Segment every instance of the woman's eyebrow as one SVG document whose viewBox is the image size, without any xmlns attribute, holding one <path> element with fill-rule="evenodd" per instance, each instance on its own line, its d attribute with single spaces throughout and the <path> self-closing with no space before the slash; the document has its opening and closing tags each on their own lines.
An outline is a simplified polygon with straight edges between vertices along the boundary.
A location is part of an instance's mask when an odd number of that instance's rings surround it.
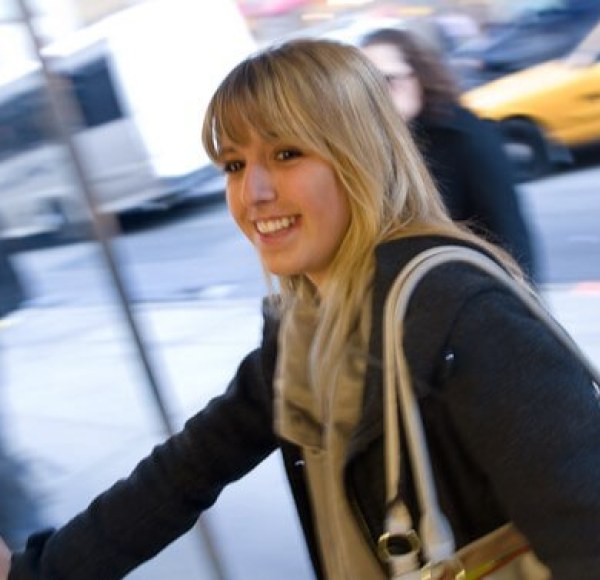
<svg viewBox="0 0 600 580">
<path fill-rule="evenodd" d="M 238 152 L 237 151 L 236 147 L 232 145 L 229 145 L 222 147 L 220 151 L 220 155 L 224 155 L 234 153 Z"/>
</svg>

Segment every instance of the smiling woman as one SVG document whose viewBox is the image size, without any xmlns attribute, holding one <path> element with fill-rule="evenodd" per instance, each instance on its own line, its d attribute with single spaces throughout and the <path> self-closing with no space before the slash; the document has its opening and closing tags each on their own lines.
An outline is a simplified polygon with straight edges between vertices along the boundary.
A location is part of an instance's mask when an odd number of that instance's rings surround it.
<svg viewBox="0 0 600 580">
<path fill-rule="evenodd" d="M 329 268 L 347 231 L 350 218 L 347 196 L 342 190 L 331 165 L 314 153 L 271 143 L 258 136 L 255 132 L 249 131 L 250 137 L 245 145 L 236 145 L 225 137 L 223 145 L 224 152 L 222 164 L 227 174 L 227 201 L 232 215 L 240 228 L 257 249 L 265 267 L 269 272 L 281 276 L 297 276 L 304 273 L 318 288 L 324 283 Z"/>
<path fill-rule="evenodd" d="M 383 384 L 388 362 L 382 342 L 386 300 L 395 279 L 426 250 L 438 251 L 444 245 L 466 246 L 493 259 L 527 288 L 518 267 L 504 252 L 451 221 L 414 144 L 389 95 L 385 80 L 359 49 L 331 42 L 306 40 L 276 45 L 241 62 L 222 82 L 210 102 L 203 127 L 203 141 L 210 157 L 227 172 L 227 199 L 233 217 L 258 252 L 271 275 L 279 278 L 281 294 L 265 299 L 265 324 L 261 344 L 241 361 L 226 391 L 188 421 L 184 428 L 140 462 L 131 475 L 98 497 L 90 507 L 57 531 L 36 536 L 24 553 L 14 555 L 9 580 L 60 578 L 72 580 L 111 580 L 119 578 L 187 531 L 227 485 L 245 475 L 275 450 L 280 448 L 317 579 L 358 578 L 384 580 L 391 572 L 386 554 L 394 550 L 413 577 L 423 560 L 444 569 L 456 563 L 420 550 L 419 533 L 411 528 L 422 516 L 413 485 L 404 477 L 397 491 L 404 504 L 402 528 L 390 539 L 384 532 L 387 502 L 383 456 L 384 410 Z M 588 369 L 554 339 L 498 281 L 464 263 L 443 266 L 422 281 L 408 308 L 403 344 L 421 410 L 439 497 L 458 548 L 513 521 L 556 579 L 585 578 L 590 570 L 600 569 L 600 498 L 596 489 L 600 474 L 600 411 Z M 402 440 L 400 473 L 411 473 L 414 467 Z M 0 552 L 0 566 L 7 567 L 8 554 Z"/>
</svg>

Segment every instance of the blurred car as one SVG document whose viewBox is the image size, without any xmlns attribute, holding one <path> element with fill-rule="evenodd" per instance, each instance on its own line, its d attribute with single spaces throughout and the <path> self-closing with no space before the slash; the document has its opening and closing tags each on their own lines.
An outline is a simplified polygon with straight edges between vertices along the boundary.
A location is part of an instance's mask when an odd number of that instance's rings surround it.
<svg viewBox="0 0 600 580">
<path fill-rule="evenodd" d="M 557 162 L 570 161 L 572 149 L 600 142 L 600 21 L 584 40 L 565 58 L 538 65 L 492 82 L 464 93 L 462 99 L 465 105 L 481 117 L 499 122 L 509 156 L 514 162 L 518 179 L 522 181 L 543 175 Z"/>
<path fill-rule="evenodd" d="M 452 51 L 449 57 L 449 64 L 454 71 L 462 87 L 467 90 L 501 77 L 538 64 L 565 56 L 589 33 L 600 15 L 600 0 L 572 0 L 560 8 L 548 8 L 540 10 L 526 10 L 514 19 L 504 24 L 497 25 L 487 32 L 485 36 L 471 40 Z"/>
<path fill-rule="evenodd" d="M 282 15 L 295 9 L 300 8 L 312 3 L 312 0 L 237 0 L 237 4 L 246 18 L 258 18 Z"/>
</svg>

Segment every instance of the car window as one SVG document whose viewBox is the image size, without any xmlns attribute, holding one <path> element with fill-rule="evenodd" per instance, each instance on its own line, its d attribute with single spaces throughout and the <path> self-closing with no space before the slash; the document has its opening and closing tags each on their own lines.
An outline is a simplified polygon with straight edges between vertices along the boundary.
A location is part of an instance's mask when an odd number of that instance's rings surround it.
<svg viewBox="0 0 600 580">
<path fill-rule="evenodd" d="M 592 30 L 575 49 L 575 51 L 582 51 L 590 53 L 598 54 L 600 51 L 600 23 L 598 23 Z"/>
<path fill-rule="evenodd" d="M 578 66 L 588 66 L 599 60 L 600 54 L 600 21 L 594 28 L 572 52 L 568 56 L 566 59 L 566 64 L 577 67 Z"/>
</svg>

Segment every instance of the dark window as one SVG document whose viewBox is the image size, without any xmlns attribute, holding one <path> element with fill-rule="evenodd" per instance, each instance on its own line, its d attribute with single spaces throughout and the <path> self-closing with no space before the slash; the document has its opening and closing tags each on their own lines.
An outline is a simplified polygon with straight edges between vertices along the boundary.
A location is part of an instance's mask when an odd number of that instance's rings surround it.
<svg viewBox="0 0 600 580">
<path fill-rule="evenodd" d="M 87 64 L 67 74 L 72 84 L 75 96 L 81 111 L 82 119 L 86 127 L 95 127 L 123 117 L 122 109 L 115 92 L 107 60 L 103 58 Z"/>
<path fill-rule="evenodd" d="M 8 99 L 0 103 L 0 160 L 16 155 L 53 139 L 52 123 L 47 95 L 41 76 L 37 82 L 29 83 L 30 88 L 24 89 Z M 95 127 L 123 117 L 122 108 L 117 98 L 106 59 L 101 58 L 62 75 L 70 81 L 85 127 Z"/>
<path fill-rule="evenodd" d="M 46 141 L 50 141 L 53 137 L 51 119 L 48 101 L 40 83 L 38 87 L 26 90 L 0 103 L 0 159 L 4 159 L 35 147 Z"/>
</svg>

